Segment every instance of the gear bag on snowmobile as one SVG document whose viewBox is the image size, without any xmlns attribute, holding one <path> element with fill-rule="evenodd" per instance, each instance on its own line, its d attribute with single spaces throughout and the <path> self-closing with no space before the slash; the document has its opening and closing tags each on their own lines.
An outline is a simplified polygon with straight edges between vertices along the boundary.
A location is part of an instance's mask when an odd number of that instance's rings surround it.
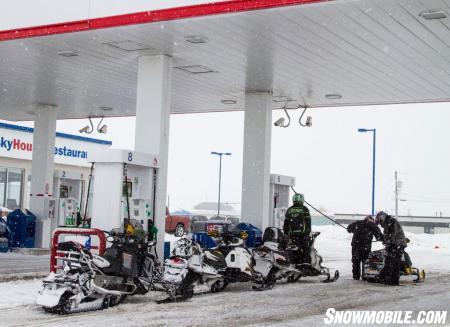
<svg viewBox="0 0 450 327">
<path fill-rule="evenodd" d="M 283 234 L 282 230 L 280 228 L 272 227 L 268 227 L 264 230 L 263 239 L 263 244 L 266 242 L 271 242 L 278 243 L 280 249 L 285 249 L 287 246 L 289 241 L 287 236 Z"/>
</svg>

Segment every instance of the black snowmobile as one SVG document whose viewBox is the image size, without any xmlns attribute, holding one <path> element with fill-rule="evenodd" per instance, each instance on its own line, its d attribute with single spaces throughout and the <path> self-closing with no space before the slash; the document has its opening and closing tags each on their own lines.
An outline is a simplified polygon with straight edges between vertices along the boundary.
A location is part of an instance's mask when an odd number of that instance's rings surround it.
<svg viewBox="0 0 450 327">
<path fill-rule="evenodd" d="M 57 259 L 62 261 L 64 265 L 61 273 L 51 273 L 43 282 L 43 286 L 38 295 L 36 303 L 44 308 L 47 312 L 61 314 L 102 309 L 119 304 L 124 298 L 131 295 L 144 294 L 155 288 L 155 284 L 159 283 L 168 294 L 171 301 L 180 298 L 187 299 L 193 296 L 193 288 L 189 285 L 171 283 L 164 281 L 162 273 L 162 266 L 151 252 L 154 246 L 154 242 L 124 233 L 111 232 L 107 240 L 113 244 L 106 250 L 104 255 L 100 256 L 92 253 L 80 244 L 73 242 L 63 242 L 58 245 L 58 252 L 64 254 Z"/>
<path fill-rule="evenodd" d="M 385 264 L 385 260 L 388 252 L 384 249 L 373 251 L 369 254 L 368 259 L 364 262 L 362 275 L 362 279 L 371 282 L 380 282 L 381 280 L 380 274 Z M 425 271 L 414 267 L 412 267 L 412 263 L 409 254 L 404 250 L 402 257 L 400 276 L 416 276 L 413 282 L 423 282 L 425 279 Z"/>
</svg>

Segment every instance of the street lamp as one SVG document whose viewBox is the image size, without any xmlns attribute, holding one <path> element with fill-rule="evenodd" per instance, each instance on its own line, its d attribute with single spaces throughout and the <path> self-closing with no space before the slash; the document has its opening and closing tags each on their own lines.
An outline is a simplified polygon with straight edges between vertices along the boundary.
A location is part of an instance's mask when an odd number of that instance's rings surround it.
<svg viewBox="0 0 450 327">
<path fill-rule="evenodd" d="M 219 156 L 219 178 L 218 197 L 218 212 L 217 214 L 219 217 L 220 213 L 220 208 L 221 190 L 221 183 L 222 157 L 223 155 L 230 156 L 233 154 L 226 152 L 227 153 L 219 152 L 211 152 L 212 155 L 216 155 Z"/>
<path fill-rule="evenodd" d="M 373 217 L 375 213 L 374 211 L 375 191 L 375 172 L 376 152 L 376 129 L 369 129 L 359 128 L 358 131 L 359 132 L 363 133 L 368 132 L 373 132 L 373 150 L 372 177 L 372 215 Z"/>
</svg>

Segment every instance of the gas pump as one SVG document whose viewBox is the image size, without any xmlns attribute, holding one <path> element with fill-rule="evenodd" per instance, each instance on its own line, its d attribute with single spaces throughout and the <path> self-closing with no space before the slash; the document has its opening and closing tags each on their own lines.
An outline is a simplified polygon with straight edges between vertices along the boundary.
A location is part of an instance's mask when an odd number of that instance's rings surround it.
<svg viewBox="0 0 450 327">
<path fill-rule="evenodd" d="M 89 155 L 89 161 L 95 163 L 94 170 L 91 227 L 105 230 L 109 230 L 120 227 L 125 219 L 135 219 L 141 222 L 147 231 L 152 227 L 154 222 L 155 202 L 155 189 L 158 166 L 158 158 L 154 155 L 125 150 L 111 149 Z"/>
<path fill-rule="evenodd" d="M 81 173 L 69 171 L 55 171 L 54 176 L 53 191 L 55 203 L 54 204 L 55 207 L 52 222 L 52 230 L 59 226 L 73 227 L 77 226 L 77 216 L 80 211 L 80 205 L 82 200 L 83 174 Z"/>
<path fill-rule="evenodd" d="M 270 225 L 275 227 L 282 228 L 284 222 L 285 214 L 289 206 L 290 198 L 290 193 L 291 187 L 295 187 L 295 177 L 286 176 L 274 174 L 271 174 L 270 179 L 270 215 L 269 219 Z"/>
</svg>

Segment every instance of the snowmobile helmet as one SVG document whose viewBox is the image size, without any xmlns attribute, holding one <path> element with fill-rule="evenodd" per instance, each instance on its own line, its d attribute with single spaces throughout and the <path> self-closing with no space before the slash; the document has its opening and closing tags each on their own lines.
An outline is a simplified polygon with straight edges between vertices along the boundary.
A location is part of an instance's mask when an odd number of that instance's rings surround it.
<svg viewBox="0 0 450 327">
<path fill-rule="evenodd" d="M 304 200 L 304 195 L 299 193 L 295 193 L 293 197 L 293 203 L 296 204 L 303 204 Z"/>
<path fill-rule="evenodd" d="M 387 215 L 384 211 L 379 211 L 381 212 L 378 212 L 375 219 L 375 223 L 378 225 L 383 224 L 384 220 L 386 219 Z"/>
</svg>

